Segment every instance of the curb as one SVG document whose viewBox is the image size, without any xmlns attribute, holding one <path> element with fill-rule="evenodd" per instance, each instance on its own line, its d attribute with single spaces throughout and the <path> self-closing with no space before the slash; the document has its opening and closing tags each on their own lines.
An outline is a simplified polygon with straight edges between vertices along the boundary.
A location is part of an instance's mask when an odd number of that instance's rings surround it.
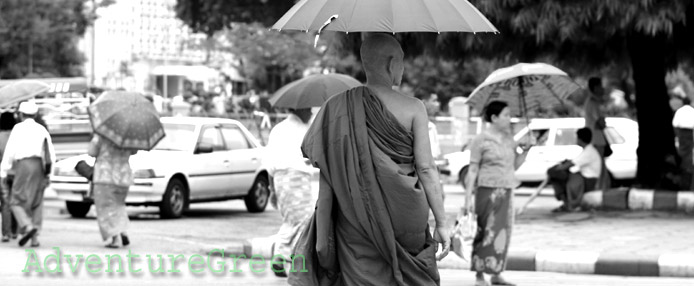
<svg viewBox="0 0 694 286">
<path fill-rule="evenodd" d="M 582 202 L 585 207 L 597 209 L 618 210 L 648 210 L 667 211 L 694 212 L 694 191 L 676 191 L 654 190 L 640 189 L 634 188 L 632 189 L 617 189 L 606 192 L 600 191 L 592 191 L 585 194 Z"/>
<path fill-rule="evenodd" d="M 517 271 L 552 272 L 575 274 L 589 274 L 627 276 L 656 277 L 694 277 L 694 254 L 671 254 L 653 255 L 609 254 L 594 252 L 572 251 L 561 251 L 515 252 L 511 251 L 508 255 L 506 270 Z M 265 259 L 272 259 L 273 236 L 264 238 L 256 238 L 234 244 L 225 249 L 225 253 L 238 256 L 244 255 L 248 258 L 261 256 Z M 441 269 L 457 269 L 469 271 L 469 264 L 452 253 L 447 258 L 438 263 Z"/>
</svg>

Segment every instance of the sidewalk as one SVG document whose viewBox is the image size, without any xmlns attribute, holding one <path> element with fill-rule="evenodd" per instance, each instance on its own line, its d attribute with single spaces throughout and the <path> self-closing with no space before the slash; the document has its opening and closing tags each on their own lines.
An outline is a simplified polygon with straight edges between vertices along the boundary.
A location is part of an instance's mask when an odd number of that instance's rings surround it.
<svg viewBox="0 0 694 286">
<path fill-rule="evenodd" d="M 551 213 L 554 198 L 540 197 L 535 201 L 544 200 L 538 203 L 533 203 L 524 214 L 516 218 L 512 237 L 507 270 L 555 272 L 581 274 L 597 274 L 631 276 L 649 276 L 694 277 L 694 215 L 674 212 L 642 211 L 588 211 L 589 218 L 579 221 L 563 220 L 563 215 Z M 271 256 L 271 239 L 259 238 L 229 246 L 229 250 L 243 251 L 247 256 L 256 255 Z M 452 253 L 438 264 L 441 269 L 470 269 L 467 262 Z M 516 196 L 514 204 L 519 207 L 528 197 Z M 455 209 L 447 208 L 449 221 L 455 221 Z M 447 200 L 452 197 L 463 194 L 447 193 Z"/>
</svg>

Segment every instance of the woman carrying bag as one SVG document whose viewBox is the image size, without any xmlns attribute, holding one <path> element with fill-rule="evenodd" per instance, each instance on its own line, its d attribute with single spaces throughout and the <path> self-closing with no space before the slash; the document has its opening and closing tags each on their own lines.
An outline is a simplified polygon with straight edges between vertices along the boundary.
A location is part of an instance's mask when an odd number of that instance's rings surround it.
<svg viewBox="0 0 694 286">
<path fill-rule="evenodd" d="M 129 157 L 137 152 L 135 151 L 121 148 L 112 143 L 100 135 L 95 134 L 89 145 L 88 152 L 89 155 L 96 158 L 93 173 L 92 184 L 93 196 L 97 214 L 97 220 L 102 237 L 104 241 L 111 240 L 105 247 L 112 248 L 117 248 L 121 246 L 126 246 L 130 243 L 126 232 L 129 226 L 129 219 L 125 207 L 125 200 L 129 188 L 133 182 L 133 177 L 129 162 Z"/>
<path fill-rule="evenodd" d="M 473 244 L 471 264 L 471 270 L 476 272 L 476 286 L 486 286 L 490 285 L 485 279 L 484 273 L 491 274 L 491 285 L 514 285 L 502 278 L 501 274 L 505 269 L 514 216 L 513 200 L 513 189 L 519 185 L 519 181 L 515 177 L 515 170 L 524 162 L 530 146 L 524 147 L 521 154 L 516 153 L 517 145 L 513 138 L 510 119 L 510 111 L 505 102 L 494 101 L 485 106 L 484 119 L 491 125 L 471 142 L 470 162 L 467 180 L 466 201 L 463 211 L 476 216 L 477 229 Z M 474 189 L 474 204 L 472 199 Z"/>
</svg>

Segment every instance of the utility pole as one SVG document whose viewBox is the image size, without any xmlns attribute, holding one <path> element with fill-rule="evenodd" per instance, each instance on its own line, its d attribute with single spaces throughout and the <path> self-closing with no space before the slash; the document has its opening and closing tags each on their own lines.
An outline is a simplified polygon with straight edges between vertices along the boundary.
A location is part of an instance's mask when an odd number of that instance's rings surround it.
<svg viewBox="0 0 694 286">
<path fill-rule="evenodd" d="M 92 16 L 91 39 L 91 57 L 90 61 L 91 67 L 90 84 L 89 84 L 92 88 L 95 84 L 95 38 L 96 32 L 95 34 L 96 22 L 96 5 L 95 0 L 91 0 L 92 6 Z"/>
</svg>

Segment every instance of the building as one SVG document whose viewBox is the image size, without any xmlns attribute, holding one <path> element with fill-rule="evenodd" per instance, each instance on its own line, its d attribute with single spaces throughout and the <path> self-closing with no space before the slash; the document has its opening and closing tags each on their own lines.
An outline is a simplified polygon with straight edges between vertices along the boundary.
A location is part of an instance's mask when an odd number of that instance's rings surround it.
<svg viewBox="0 0 694 286">
<path fill-rule="evenodd" d="M 109 88 L 123 88 L 127 90 L 155 92 L 169 98 L 183 93 L 185 82 L 190 82 L 194 86 L 202 85 L 206 90 L 211 90 L 213 86 L 222 83 L 219 70 L 205 66 L 208 57 L 221 57 L 234 61 L 233 56 L 214 52 L 208 53 L 204 47 L 205 35 L 192 33 L 175 15 L 174 7 L 177 0 L 117 0 L 114 4 L 97 9 L 98 17 L 92 31 L 87 31 L 81 46 L 86 58 L 85 69 L 87 77 L 93 80 L 93 85 Z M 232 78 L 240 80 L 237 72 Z"/>
</svg>

